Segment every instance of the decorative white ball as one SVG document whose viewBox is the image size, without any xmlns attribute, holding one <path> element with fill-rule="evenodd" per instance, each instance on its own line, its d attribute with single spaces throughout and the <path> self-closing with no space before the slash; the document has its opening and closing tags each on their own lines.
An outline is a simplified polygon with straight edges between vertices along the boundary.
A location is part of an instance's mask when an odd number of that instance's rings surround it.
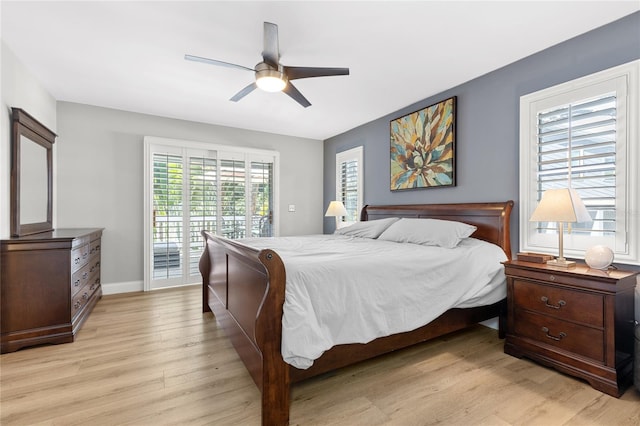
<svg viewBox="0 0 640 426">
<path fill-rule="evenodd" d="M 609 247 L 601 245 L 591 246 L 586 252 L 585 255 L 585 261 L 589 267 L 595 269 L 599 269 L 603 270 L 607 268 L 613 261 L 614 255 L 613 251 Z"/>
</svg>

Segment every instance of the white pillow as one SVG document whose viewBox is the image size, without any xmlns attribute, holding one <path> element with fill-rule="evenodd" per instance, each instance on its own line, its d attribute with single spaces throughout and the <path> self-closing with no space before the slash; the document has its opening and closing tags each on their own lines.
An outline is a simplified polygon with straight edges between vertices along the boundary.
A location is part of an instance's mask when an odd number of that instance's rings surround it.
<svg viewBox="0 0 640 426">
<path fill-rule="evenodd" d="M 478 228 L 474 226 L 459 222 L 435 219 L 407 218 L 402 218 L 387 228 L 377 239 L 405 243 L 411 243 L 448 248 L 455 248 L 461 240 L 470 236 Z"/>
<path fill-rule="evenodd" d="M 337 229 L 334 233 L 344 235 L 375 239 L 387 229 L 391 225 L 399 220 L 396 216 L 391 218 L 380 219 L 368 221 L 357 222 L 349 226 Z"/>
</svg>

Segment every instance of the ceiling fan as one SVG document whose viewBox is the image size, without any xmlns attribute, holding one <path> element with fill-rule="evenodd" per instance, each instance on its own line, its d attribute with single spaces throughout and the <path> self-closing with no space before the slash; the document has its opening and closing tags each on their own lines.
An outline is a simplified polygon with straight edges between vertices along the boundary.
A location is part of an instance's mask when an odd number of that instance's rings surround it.
<svg viewBox="0 0 640 426">
<path fill-rule="evenodd" d="M 292 80 L 315 77 L 343 75 L 349 75 L 349 68 L 294 67 L 281 65 L 280 60 L 278 36 L 278 28 L 276 24 L 264 22 L 264 49 L 262 53 L 263 61 L 257 64 L 253 69 L 244 66 L 207 58 L 185 54 L 185 59 L 215 65 L 241 69 L 255 72 L 255 81 L 236 93 L 230 100 L 236 102 L 243 98 L 257 88 L 270 92 L 282 91 L 306 108 L 311 104 L 291 82 Z"/>
</svg>

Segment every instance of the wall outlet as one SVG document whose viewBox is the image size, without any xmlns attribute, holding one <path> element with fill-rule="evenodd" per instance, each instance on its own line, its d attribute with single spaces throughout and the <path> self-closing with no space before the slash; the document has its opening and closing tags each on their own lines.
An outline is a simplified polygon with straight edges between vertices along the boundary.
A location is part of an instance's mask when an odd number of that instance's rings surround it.
<svg viewBox="0 0 640 426">
<path fill-rule="evenodd" d="M 295 212 L 296 210 L 296 206 L 293 204 L 289 204 L 288 207 L 288 211 L 291 212 Z"/>
</svg>

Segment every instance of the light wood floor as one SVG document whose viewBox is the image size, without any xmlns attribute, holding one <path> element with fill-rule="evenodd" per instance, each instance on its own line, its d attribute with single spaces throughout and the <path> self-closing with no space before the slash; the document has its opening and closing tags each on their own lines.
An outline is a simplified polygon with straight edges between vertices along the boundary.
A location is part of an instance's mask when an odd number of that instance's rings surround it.
<svg viewBox="0 0 640 426">
<path fill-rule="evenodd" d="M 1 394 L 1 425 L 160 425 L 165 424 L 256 425 L 260 423 L 259 393 L 231 345 L 219 329 L 212 314 L 201 314 L 200 287 L 103 297 L 73 343 L 27 349 L 0 356 Z M 495 330 L 478 327 L 297 384 L 292 391 L 291 425 L 640 425 L 640 392 L 631 387 L 619 400 L 596 391 L 583 382 L 532 363 L 505 355 Z"/>
</svg>

